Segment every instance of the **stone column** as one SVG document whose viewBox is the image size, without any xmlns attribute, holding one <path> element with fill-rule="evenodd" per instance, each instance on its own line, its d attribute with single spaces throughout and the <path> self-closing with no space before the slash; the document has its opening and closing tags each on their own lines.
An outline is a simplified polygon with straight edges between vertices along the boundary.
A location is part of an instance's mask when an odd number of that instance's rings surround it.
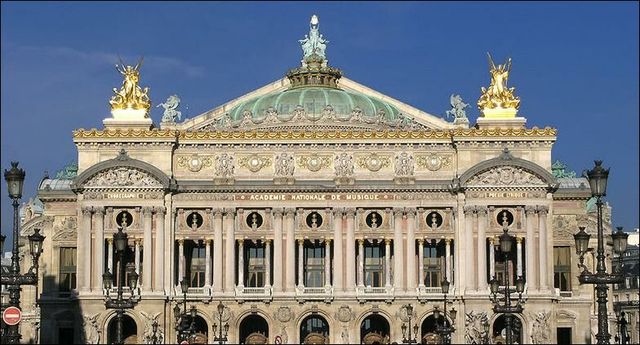
<svg viewBox="0 0 640 345">
<path fill-rule="evenodd" d="M 416 210 L 413 208 L 406 208 L 407 220 L 407 254 L 406 258 L 407 272 L 407 291 L 411 292 L 415 291 L 416 285 L 415 245 L 415 220 Z"/>
<path fill-rule="evenodd" d="M 522 269 L 523 271 L 522 262 L 522 237 L 517 236 L 516 238 L 516 242 L 517 246 L 516 245 L 517 251 L 517 268 L 516 272 L 517 272 L 516 276 L 518 277 L 522 276 Z"/>
<path fill-rule="evenodd" d="M 204 240 L 205 244 L 205 289 L 210 289 L 211 285 L 211 252 L 210 239 L 206 239 Z"/>
<path fill-rule="evenodd" d="M 271 240 L 266 238 L 265 243 L 265 287 L 271 287 L 271 273 L 270 275 L 271 269 Z"/>
<path fill-rule="evenodd" d="M 164 239 L 165 235 L 165 207 L 155 207 L 155 220 L 156 229 L 155 246 L 156 249 L 155 254 L 155 263 L 154 268 L 155 276 L 155 285 L 154 290 L 163 293 L 164 287 L 164 277 L 165 255 Z"/>
<path fill-rule="evenodd" d="M 244 286 L 244 268 L 245 270 L 244 263 L 244 240 L 240 239 L 237 240 L 238 244 L 238 282 L 237 286 L 241 288 L 245 287 Z"/>
<path fill-rule="evenodd" d="M 525 206 L 526 222 L 526 242 L 525 240 L 526 248 L 526 265 L 527 269 L 526 274 L 526 283 L 529 291 L 537 290 L 537 280 L 536 264 L 535 236 L 534 230 L 535 226 L 535 211 L 536 211 L 534 206 Z"/>
<path fill-rule="evenodd" d="M 325 248 L 324 265 L 325 283 L 325 287 L 330 287 L 331 285 L 331 239 L 327 239 L 323 242 L 325 242 Z"/>
<path fill-rule="evenodd" d="M 343 213 L 342 209 L 334 208 L 333 211 L 334 244 L 333 247 L 334 251 L 333 256 L 333 280 L 334 292 L 339 292 L 343 291 L 343 271 L 345 268 L 343 265 L 343 242 L 342 233 L 343 217 Z"/>
<path fill-rule="evenodd" d="M 78 260 L 78 278 L 80 289 L 81 291 L 86 293 L 90 291 L 91 271 L 91 261 L 93 260 L 87 259 L 92 257 L 91 244 L 91 229 L 92 207 L 82 207 L 81 212 L 82 210 L 82 230 L 78 238 L 78 244 L 77 257 L 84 260 Z"/>
<path fill-rule="evenodd" d="M 490 275 L 491 279 L 497 278 L 495 276 L 495 236 L 494 238 L 493 236 L 489 238 L 489 253 L 490 259 L 489 257 L 490 263 L 489 261 L 490 269 Z"/>
<path fill-rule="evenodd" d="M 473 264 L 477 262 L 476 255 L 476 251 L 471 244 L 473 243 L 473 234 L 474 230 L 473 228 L 475 212 L 475 206 L 464 206 L 465 220 L 465 241 L 468 247 L 467 246 L 465 261 L 468 265 L 464 266 L 468 268 L 473 266 Z M 475 273 L 473 269 L 465 269 L 468 273 L 464 276 L 467 283 L 466 289 L 471 290 L 477 290 L 476 286 Z"/>
<path fill-rule="evenodd" d="M 391 261 L 391 254 L 390 256 L 391 248 L 391 241 L 390 239 L 386 239 L 384 240 L 385 244 L 385 287 L 389 288 L 392 286 L 391 281 L 391 275 L 390 271 Z"/>
<path fill-rule="evenodd" d="M 178 255 L 179 259 L 178 268 L 178 280 L 177 282 L 180 287 L 180 285 L 181 281 L 187 279 L 185 276 L 185 267 L 184 246 L 184 240 L 182 239 L 178 239 Z"/>
<path fill-rule="evenodd" d="M 479 207 L 476 214 L 477 216 L 478 227 L 477 242 L 477 263 L 478 285 L 478 290 L 482 292 L 486 292 L 488 287 L 487 283 L 486 260 L 486 236 L 487 214 L 487 209 L 484 207 Z"/>
<path fill-rule="evenodd" d="M 446 264 L 445 277 L 451 284 L 451 279 L 452 275 L 451 274 L 452 270 L 451 259 L 451 239 L 446 237 L 445 242 L 445 262 Z"/>
<path fill-rule="evenodd" d="M 364 240 L 362 239 L 358 239 L 358 286 L 363 287 L 364 285 L 364 263 L 365 259 L 364 244 Z"/>
<path fill-rule="evenodd" d="M 224 208 L 224 221 L 223 226 L 225 230 L 225 242 L 226 246 L 225 250 L 225 254 L 224 281 L 225 279 L 224 287 L 225 293 L 234 293 L 235 289 L 235 267 L 236 269 L 235 260 L 236 253 L 235 246 L 234 224 L 235 208 Z"/>
<path fill-rule="evenodd" d="M 418 287 L 424 287 L 424 239 L 420 238 L 418 240 L 418 255 L 419 265 L 418 269 L 419 271 L 418 275 L 419 281 Z"/>
<path fill-rule="evenodd" d="M 295 208 L 286 208 L 285 211 L 285 217 L 286 241 L 286 291 L 291 293 L 295 292 L 295 282 L 296 262 L 295 249 L 296 245 L 294 227 L 295 229 Z"/>
<path fill-rule="evenodd" d="M 152 207 L 144 207 L 142 211 L 144 219 L 144 240 L 143 244 L 144 248 L 143 257 L 143 283 L 142 285 L 143 291 L 151 291 L 152 285 L 151 279 L 152 275 Z"/>
<path fill-rule="evenodd" d="M 347 233 L 346 240 L 346 278 L 345 291 L 354 291 L 355 286 L 356 282 L 355 274 L 356 270 L 356 261 L 355 238 L 355 210 L 350 208 L 345 210 L 346 218 Z"/>
<path fill-rule="evenodd" d="M 304 286 L 304 254 L 304 239 L 298 239 L 298 288 L 303 290 Z"/>
<path fill-rule="evenodd" d="M 274 229 L 273 250 L 274 248 L 273 273 L 273 288 L 274 292 L 283 292 L 282 280 L 283 276 L 283 271 L 282 267 L 283 263 L 283 208 L 276 208 L 272 210 Z"/>
<path fill-rule="evenodd" d="M 394 236 L 393 240 L 394 250 L 394 268 L 393 272 L 394 278 L 393 284 L 396 291 L 403 291 L 405 290 L 403 274 L 404 269 L 403 258 L 402 229 L 403 213 L 404 213 L 402 208 L 394 208 L 393 212 Z"/>
<path fill-rule="evenodd" d="M 109 238 L 107 238 L 108 251 L 107 256 L 107 261 L 108 259 L 107 266 L 109 271 L 112 275 L 115 274 L 113 270 L 113 257 L 114 251 L 113 244 L 113 240 L 110 236 Z"/>
<path fill-rule="evenodd" d="M 94 256 L 95 260 L 94 274 L 95 278 L 93 289 L 95 291 L 100 291 L 103 287 L 103 282 L 102 275 L 104 272 L 104 262 L 105 258 L 104 247 L 104 219 L 105 211 L 104 207 L 95 207 L 94 212 L 96 232 L 95 239 L 95 244 L 94 244 L 96 252 Z"/>
<path fill-rule="evenodd" d="M 548 290 L 547 281 L 548 272 L 547 265 L 547 254 L 548 250 L 547 241 L 547 214 L 548 208 L 545 206 L 538 207 L 539 225 L 539 242 L 538 251 L 539 255 L 540 279 L 540 289 L 544 291 Z"/>
<path fill-rule="evenodd" d="M 134 258 L 135 272 L 139 275 L 140 273 L 140 241 L 142 241 L 138 238 L 133 238 L 134 246 Z M 137 285 L 140 286 L 140 275 L 139 277 L 138 275 Z"/>
<path fill-rule="evenodd" d="M 213 249 L 213 286 L 214 292 L 221 293 L 223 290 L 223 252 L 222 209 L 216 208 L 212 210 L 213 216 L 213 228 L 214 232 Z"/>
</svg>

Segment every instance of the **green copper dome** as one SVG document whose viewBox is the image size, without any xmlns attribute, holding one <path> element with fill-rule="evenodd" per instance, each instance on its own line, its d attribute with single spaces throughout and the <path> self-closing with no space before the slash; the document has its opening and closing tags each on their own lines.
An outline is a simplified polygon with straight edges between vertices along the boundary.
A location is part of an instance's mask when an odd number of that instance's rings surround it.
<svg viewBox="0 0 640 345">
<path fill-rule="evenodd" d="M 278 116 L 293 115 L 297 108 L 301 105 L 307 115 L 321 115 L 329 105 L 338 117 L 349 116 L 355 111 L 359 110 L 363 116 L 370 117 L 382 116 L 386 120 L 394 120 L 401 112 L 394 106 L 375 98 L 366 95 L 334 88 L 310 86 L 286 90 L 281 92 L 268 94 L 251 99 L 232 108 L 229 112 L 230 117 L 235 121 L 240 120 L 250 111 L 253 118 L 261 118 L 266 116 L 269 109 L 276 109 Z"/>
</svg>

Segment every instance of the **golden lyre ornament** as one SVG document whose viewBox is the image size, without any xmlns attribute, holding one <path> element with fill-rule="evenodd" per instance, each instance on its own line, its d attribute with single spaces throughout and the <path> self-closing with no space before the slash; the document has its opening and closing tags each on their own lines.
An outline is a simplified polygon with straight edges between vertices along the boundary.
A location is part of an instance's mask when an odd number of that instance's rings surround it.
<svg viewBox="0 0 640 345">
<path fill-rule="evenodd" d="M 143 59 L 141 58 L 137 65 L 134 67 L 124 64 L 120 59 L 120 64 L 116 64 L 116 70 L 124 76 L 124 80 L 120 90 L 113 88 L 114 95 L 109 101 L 112 110 L 134 109 L 135 110 L 145 110 L 145 117 L 148 117 L 148 113 L 151 106 L 150 99 L 148 95 L 149 88 L 147 86 L 143 89 L 138 85 L 139 79 L 139 69 L 142 65 Z"/>
<path fill-rule="evenodd" d="M 505 64 L 500 64 L 496 66 L 493 61 L 491 55 L 487 53 L 490 67 L 491 81 L 489 88 L 481 87 L 482 94 L 477 103 L 478 107 L 482 111 L 489 109 L 509 109 L 518 110 L 520 103 L 520 99 L 513 94 L 515 90 L 514 86 L 508 89 L 507 84 L 509 75 L 511 68 L 511 58 L 509 58 Z"/>
</svg>

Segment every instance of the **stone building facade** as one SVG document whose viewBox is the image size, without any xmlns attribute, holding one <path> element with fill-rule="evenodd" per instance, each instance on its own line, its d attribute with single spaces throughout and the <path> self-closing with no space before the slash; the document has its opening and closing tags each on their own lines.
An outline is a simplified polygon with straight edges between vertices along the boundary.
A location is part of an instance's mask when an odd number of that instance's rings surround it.
<svg viewBox="0 0 640 345">
<path fill-rule="evenodd" d="M 118 267 L 112 239 L 118 227 L 124 227 L 130 239 L 127 259 L 139 273 L 136 308 L 126 311 L 125 334 L 129 342 L 147 342 L 155 319 L 166 342 L 176 342 L 174 306 L 182 304 L 181 280 L 188 279 L 187 306 L 197 306 L 197 341 L 213 343 L 218 303 L 222 300 L 230 343 L 257 341 L 292 343 L 318 343 L 402 342 L 407 303 L 413 305 L 412 322 L 418 325 L 418 341 L 434 341 L 434 310 L 443 308 L 444 297 L 439 286 L 445 276 L 451 283 L 447 309 L 456 308 L 454 343 L 499 342 L 504 335 L 504 319 L 491 311 L 488 282 L 494 274 L 501 277 L 506 263 L 510 285 L 517 274 L 526 278 L 524 313 L 518 316 L 515 329 L 520 343 L 590 342 L 595 321 L 592 286 L 579 286 L 573 235 L 583 224 L 591 234 L 595 232 L 595 214 L 586 207 L 591 194 L 587 181 L 552 165 L 552 149 L 557 133 L 553 128 L 526 127 L 526 118 L 516 116 L 515 108 L 484 108 L 475 125 L 470 126 L 461 100 L 452 98 L 453 123 L 443 120 L 341 76 L 341 71 L 327 65 L 324 41 L 312 19 L 309 37 L 303 40 L 303 66 L 293 69 L 283 78 L 193 118 L 179 122 L 169 113 L 159 125 L 153 125 L 147 110 L 122 107 L 124 97 L 145 97 L 146 91 L 112 98 L 113 117 L 103 120 L 104 129 L 74 130 L 73 139 L 78 151 L 78 164 L 52 178 L 44 177 L 37 191 L 43 210 L 23 213 L 22 236 L 40 227 L 45 237 L 37 308 L 32 287 L 23 288 L 23 307 L 31 322 L 22 322 L 22 337 L 49 343 L 77 342 L 96 343 L 112 342 L 114 311 L 105 309 L 102 274 Z M 506 261 L 496 250 L 505 224 L 518 241 Z M 592 252 L 586 262 L 593 266 Z"/>
</svg>

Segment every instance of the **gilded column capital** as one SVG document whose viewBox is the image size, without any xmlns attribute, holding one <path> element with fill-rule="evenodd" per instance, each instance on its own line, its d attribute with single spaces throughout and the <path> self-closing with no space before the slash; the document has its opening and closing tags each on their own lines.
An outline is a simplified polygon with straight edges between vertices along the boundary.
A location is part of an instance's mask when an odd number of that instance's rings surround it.
<svg viewBox="0 0 640 345">
<path fill-rule="evenodd" d="M 263 240 L 265 244 L 271 244 L 272 240 L 267 238 L 268 239 L 265 239 Z"/>
<path fill-rule="evenodd" d="M 327 238 L 326 237 L 323 241 L 324 243 L 330 245 L 332 240 L 333 239 Z"/>
<path fill-rule="evenodd" d="M 516 236 L 516 242 L 517 244 L 521 244 L 523 239 L 522 237 L 518 236 Z"/>
<path fill-rule="evenodd" d="M 445 241 L 445 245 L 448 245 L 454 240 L 450 238 L 445 238 L 444 241 Z"/>
<path fill-rule="evenodd" d="M 536 212 L 536 208 L 537 207 L 528 205 L 529 206 L 525 206 L 525 213 L 528 215 L 532 215 Z"/>
<path fill-rule="evenodd" d="M 549 208 L 546 206 L 539 206 L 538 205 L 537 210 L 540 215 L 546 215 L 548 212 Z"/>
<path fill-rule="evenodd" d="M 365 239 L 359 238 L 361 239 L 357 239 L 358 244 L 360 245 L 364 245 Z"/>
<path fill-rule="evenodd" d="M 303 245 L 304 243 L 304 239 L 302 238 L 297 238 L 296 241 L 298 245 Z"/>
<path fill-rule="evenodd" d="M 496 240 L 495 236 L 491 236 L 489 237 L 488 238 L 488 239 L 491 245 L 495 244 Z"/>
<path fill-rule="evenodd" d="M 107 240 L 107 244 L 109 245 L 113 243 L 113 238 L 111 237 L 107 237 L 106 240 Z"/>
<path fill-rule="evenodd" d="M 356 209 L 354 208 L 345 208 L 344 212 L 347 217 L 354 217 L 356 212 Z"/>
<path fill-rule="evenodd" d="M 385 237 L 384 242 L 386 245 L 390 245 L 392 243 L 392 239 L 388 238 L 386 238 Z"/>
<path fill-rule="evenodd" d="M 239 245 L 243 245 L 244 243 L 244 239 L 236 239 L 236 240 Z"/>
<path fill-rule="evenodd" d="M 184 240 L 183 238 L 179 238 L 178 240 L 177 238 L 177 241 L 179 245 L 183 245 L 184 244 Z"/>
</svg>

